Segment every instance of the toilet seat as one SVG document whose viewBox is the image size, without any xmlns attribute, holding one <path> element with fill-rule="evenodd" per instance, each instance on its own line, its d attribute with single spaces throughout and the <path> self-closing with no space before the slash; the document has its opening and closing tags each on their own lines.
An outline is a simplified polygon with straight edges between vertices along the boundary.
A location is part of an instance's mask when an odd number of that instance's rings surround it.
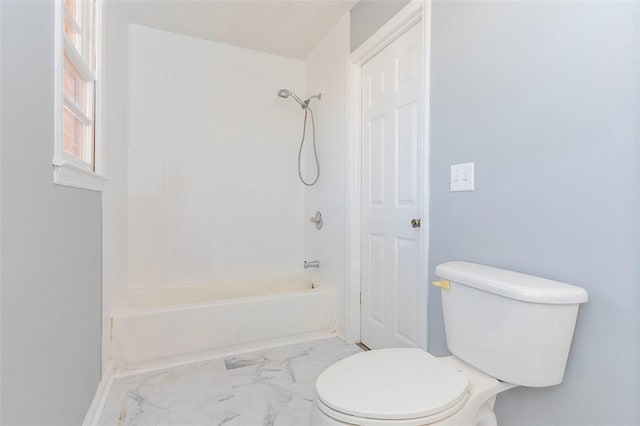
<svg viewBox="0 0 640 426">
<path fill-rule="evenodd" d="M 336 411 L 328 407 L 318 400 L 315 401 L 314 409 L 322 413 L 324 417 L 332 419 L 342 425 L 391 426 L 421 426 L 430 425 L 437 422 L 439 426 L 449 425 L 449 423 L 438 423 L 441 421 L 446 422 L 453 417 L 464 407 L 467 402 L 466 397 L 457 404 L 442 412 L 432 416 L 410 419 L 401 420 L 383 419 L 377 419 L 365 418 L 353 416 Z M 451 425 L 455 424 L 458 426 L 454 421 Z M 337 423 L 331 423 L 332 426 Z M 327 423 L 319 423 L 324 425 Z"/>
<path fill-rule="evenodd" d="M 318 408 L 326 414 L 339 420 L 367 419 L 369 424 L 428 424 L 453 414 L 463 406 L 468 395 L 469 380 L 466 376 L 421 349 L 404 348 L 367 351 L 342 360 L 328 368 L 318 377 L 316 384 L 316 395 Z"/>
</svg>

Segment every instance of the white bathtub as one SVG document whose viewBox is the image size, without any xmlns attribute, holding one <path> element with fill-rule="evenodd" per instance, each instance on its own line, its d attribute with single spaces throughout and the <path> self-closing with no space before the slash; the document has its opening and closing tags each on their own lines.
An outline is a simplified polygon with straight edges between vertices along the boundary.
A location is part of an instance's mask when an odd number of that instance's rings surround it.
<svg viewBox="0 0 640 426">
<path fill-rule="evenodd" d="M 298 340 L 336 334 L 336 294 L 332 287 L 309 279 L 288 277 L 279 279 L 234 281 L 174 287 L 144 288 L 129 289 L 122 302 L 111 318 L 111 358 L 116 368 L 134 368 L 172 359 L 203 357 L 223 353 L 245 350 Z"/>
</svg>

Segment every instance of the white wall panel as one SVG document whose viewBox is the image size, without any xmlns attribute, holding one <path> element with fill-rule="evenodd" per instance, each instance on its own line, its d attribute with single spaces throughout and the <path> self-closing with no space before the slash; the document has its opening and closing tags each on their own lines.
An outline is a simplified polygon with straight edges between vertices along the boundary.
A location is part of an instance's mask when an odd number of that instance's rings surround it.
<svg viewBox="0 0 640 426">
<path fill-rule="evenodd" d="M 297 180 L 296 162 L 297 144 L 301 124 L 300 109 L 295 103 L 275 96 L 278 89 L 285 87 L 304 95 L 304 62 L 137 26 L 131 26 L 130 139 L 128 164 L 129 236 L 129 286 L 149 286 L 300 272 L 303 258 L 304 192 Z"/>
<path fill-rule="evenodd" d="M 128 41 L 129 25 L 124 4 L 119 1 L 111 1 L 103 3 L 104 35 L 102 62 L 103 60 L 102 132 L 107 180 L 102 195 L 102 274 L 103 278 L 102 289 L 102 367 L 103 373 L 108 366 L 110 347 L 110 318 L 112 311 L 127 287 L 127 254 L 128 250 L 127 227 L 128 216 L 127 211 L 127 127 L 128 105 L 127 101 L 128 75 Z"/>
<path fill-rule="evenodd" d="M 346 172 L 347 128 L 347 63 L 349 56 L 349 16 L 345 14 L 344 18 L 338 22 L 306 60 L 306 82 L 308 95 L 322 92 L 323 100 L 313 104 L 318 121 L 317 131 L 319 156 L 321 165 L 321 175 L 317 185 L 305 190 L 305 255 L 308 260 L 320 260 L 319 277 L 337 286 L 339 297 L 339 334 L 344 335 L 345 262 L 346 250 Z M 321 230 L 317 230 L 308 220 L 317 210 L 322 211 L 325 224 Z M 315 166 L 311 150 L 307 150 L 305 169 L 310 175 Z M 297 124 L 301 125 L 302 116 L 299 116 Z"/>
</svg>

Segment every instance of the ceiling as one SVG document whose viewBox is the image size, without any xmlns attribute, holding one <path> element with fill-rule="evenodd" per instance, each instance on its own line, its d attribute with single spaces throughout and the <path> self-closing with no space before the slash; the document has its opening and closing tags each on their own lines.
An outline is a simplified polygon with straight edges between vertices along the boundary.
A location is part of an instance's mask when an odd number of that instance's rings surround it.
<svg viewBox="0 0 640 426">
<path fill-rule="evenodd" d="M 246 48 L 299 59 L 305 59 L 343 15 L 356 4 L 358 0 L 159 0 L 126 0 L 127 10 L 132 23 L 172 32 Z"/>
</svg>

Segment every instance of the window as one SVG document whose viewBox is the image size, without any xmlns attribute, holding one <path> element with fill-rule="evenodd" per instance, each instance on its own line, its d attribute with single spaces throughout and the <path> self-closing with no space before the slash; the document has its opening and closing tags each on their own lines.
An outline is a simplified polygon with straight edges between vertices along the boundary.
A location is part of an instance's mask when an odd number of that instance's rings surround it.
<svg viewBox="0 0 640 426">
<path fill-rule="evenodd" d="M 56 0 L 56 97 L 55 106 L 56 126 L 54 163 L 54 182 L 58 184 L 96 190 L 101 190 L 105 180 L 101 173 L 100 153 L 97 142 L 96 131 L 98 75 L 99 9 L 100 3 L 96 0 Z"/>
</svg>

